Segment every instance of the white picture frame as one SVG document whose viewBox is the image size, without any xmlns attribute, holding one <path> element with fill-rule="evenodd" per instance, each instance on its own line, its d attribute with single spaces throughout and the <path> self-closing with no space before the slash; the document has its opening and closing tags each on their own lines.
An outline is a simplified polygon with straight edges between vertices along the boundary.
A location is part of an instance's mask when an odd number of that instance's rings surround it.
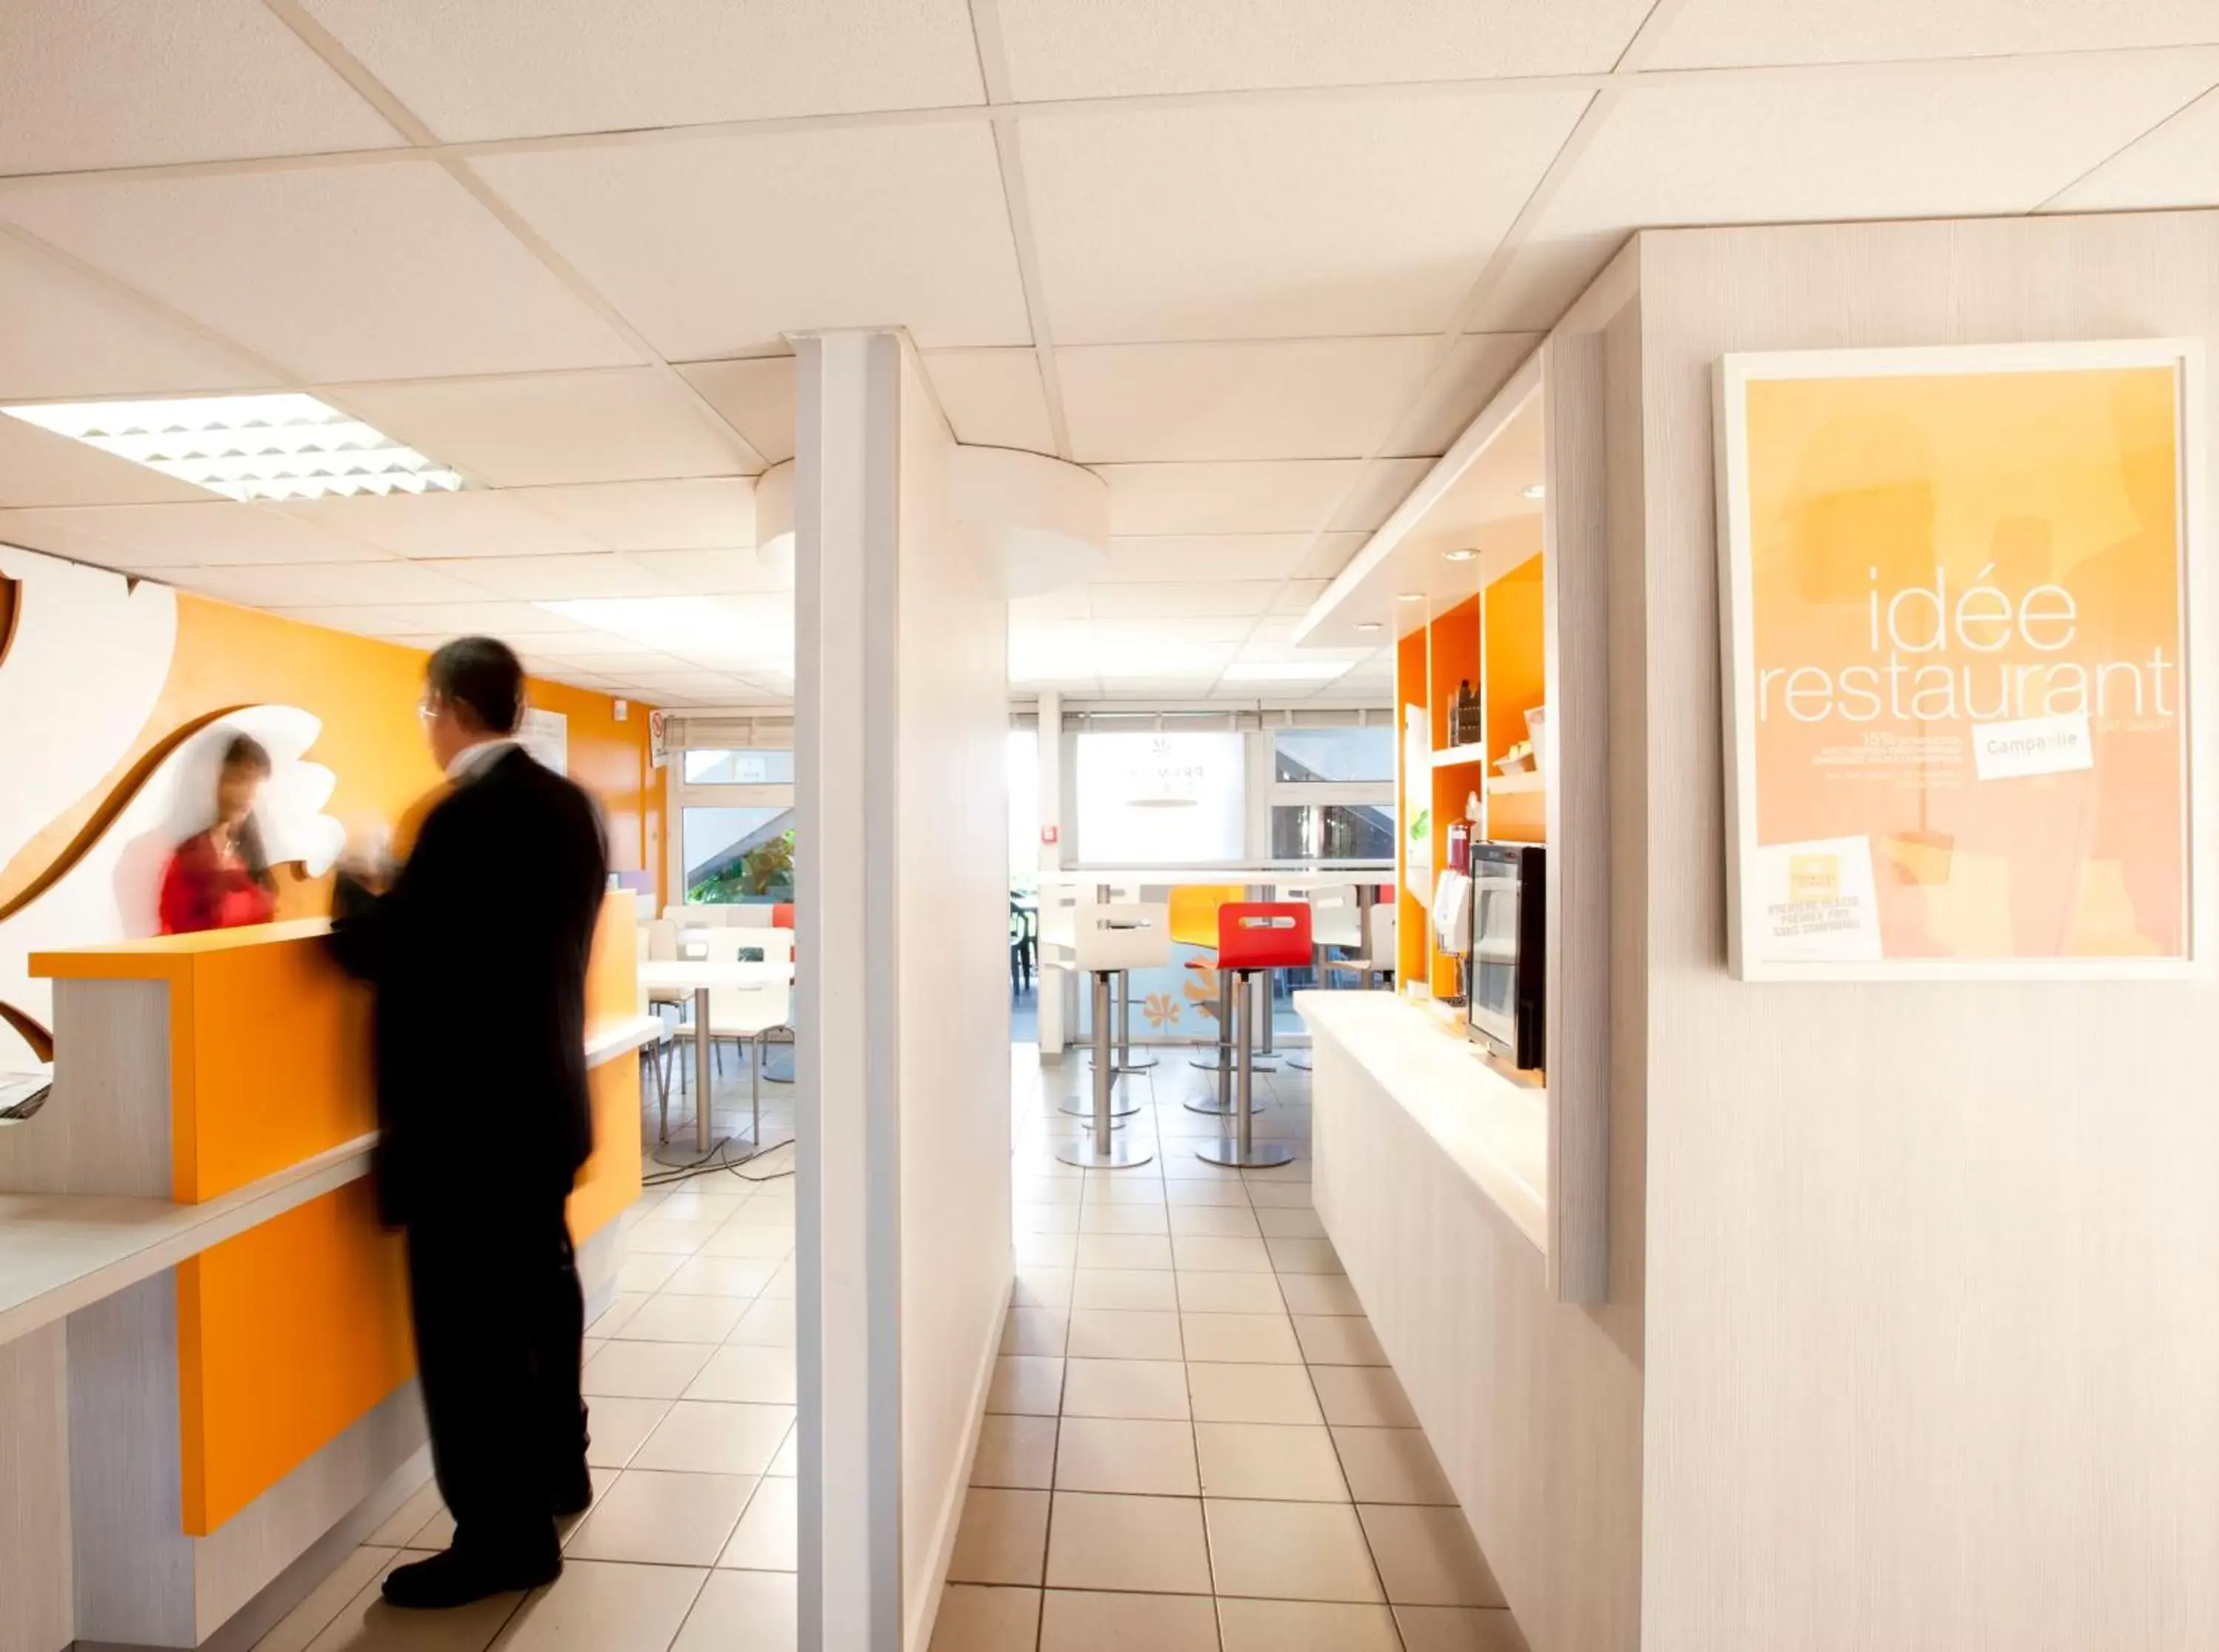
<svg viewBox="0 0 2219 1652">
<path fill-rule="evenodd" d="M 1737 979 L 1861 981 L 2162 979 L 2210 977 L 2213 961 L 2211 761 L 2198 747 L 2199 730 L 2212 728 L 2209 552 L 2205 534 L 2214 462 L 2205 418 L 2203 342 L 2199 337 L 2043 344 L 1737 353 L 1720 357 L 1713 376 L 1729 971 Z M 2176 498 L 2182 686 L 2184 953 L 2177 956 L 1786 958 L 1769 945 L 1755 885 L 1758 864 L 1756 647 L 1747 418 L 1749 386 L 1767 380 L 2092 370 L 2166 366 L 2175 372 L 2177 429 Z"/>
</svg>

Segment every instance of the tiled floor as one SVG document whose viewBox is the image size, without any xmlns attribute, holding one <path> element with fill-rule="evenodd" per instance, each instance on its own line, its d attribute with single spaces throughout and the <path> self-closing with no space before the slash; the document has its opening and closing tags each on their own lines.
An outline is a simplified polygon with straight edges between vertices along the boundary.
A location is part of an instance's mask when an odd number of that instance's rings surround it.
<svg viewBox="0 0 2219 1652">
<path fill-rule="evenodd" d="M 262 1642 L 257 1652 L 792 1652 L 795 1643 L 794 1207 L 791 1177 L 755 1183 L 720 1172 L 648 1194 L 632 1214 L 618 1296 L 588 1328 L 585 1382 L 591 1414 L 596 1505 L 565 1534 L 566 1571 L 552 1587 L 452 1612 L 401 1613 L 382 1605 L 377 1582 L 392 1565 L 445 1546 L 453 1529 L 433 1487 L 426 1486 Z M 746 1085 L 728 1057 L 715 1096 L 719 1130 L 745 1130 Z M 792 1134 L 792 1088 L 766 1085 L 765 1140 L 780 1142 Z M 749 1176 L 772 1177 L 792 1167 L 790 1147 L 747 1166 Z M 690 1122 L 689 1102 L 674 1096 L 672 1123 Z M 690 1157 L 690 1127 L 669 1156 Z"/>
<path fill-rule="evenodd" d="M 1144 1168 L 1086 1173 L 1056 1162 L 1053 1149 L 1083 1130 L 1061 1103 L 1090 1092 L 1091 1070 L 1077 1053 L 1055 1067 L 1017 1064 L 1016 1292 L 932 1652 L 1521 1652 L 1525 1645 L 1311 1206 L 1306 1158 L 1284 1169 L 1234 1173 L 1204 1164 L 1192 1149 L 1218 1122 L 1184 1108 L 1186 1098 L 1215 1095 L 1215 1078 L 1165 1048 L 1151 1072 L 1122 1081 L 1142 1109 L 1125 1127 L 1157 1152 Z M 1308 1146 L 1308 1075 L 1285 1066 L 1258 1078 L 1258 1136 Z"/>
</svg>

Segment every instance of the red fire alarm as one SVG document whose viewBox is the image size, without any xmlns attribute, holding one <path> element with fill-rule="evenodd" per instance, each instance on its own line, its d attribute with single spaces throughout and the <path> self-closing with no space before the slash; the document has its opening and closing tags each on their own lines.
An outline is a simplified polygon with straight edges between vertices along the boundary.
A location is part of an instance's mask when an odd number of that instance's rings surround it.
<svg viewBox="0 0 2219 1652">
<path fill-rule="evenodd" d="M 1055 823 L 1043 824 L 1041 829 L 1041 842 L 1044 845 L 1055 845 L 1059 840 L 1059 828 Z"/>
</svg>

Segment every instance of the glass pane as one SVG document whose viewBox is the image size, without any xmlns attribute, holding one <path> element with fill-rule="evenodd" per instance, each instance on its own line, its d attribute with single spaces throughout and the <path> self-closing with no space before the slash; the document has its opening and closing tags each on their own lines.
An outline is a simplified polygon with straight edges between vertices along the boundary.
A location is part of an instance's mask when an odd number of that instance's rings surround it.
<svg viewBox="0 0 2219 1652">
<path fill-rule="evenodd" d="M 685 778 L 687 784 L 792 784 L 794 779 L 792 751 L 781 749 L 687 749 L 685 755 Z"/>
<path fill-rule="evenodd" d="M 1008 798 L 1010 872 L 1012 891 L 1036 890 L 1038 879 L 1040 820 L 1037 732 L 1032 730 L 1010 730 L 1007 735 L 1005 767 Z"/>
<path fill-rule="evenodd" d="M 1100 866 L 1238 860 L 1244 856 L 1245 736 L 1238 732 L 1179 733 L 1080 733 L 1076 741 L 1075 777 L 1078 859 Z"/>
<path fill-rule="evenodd" d="M 1394 776 L 1394 730 L 1389 726 L 1279 730 L 1273 731 L 1275 779 L 1282 783 L 1391 783 Z"/>
<path fill-rule="evenodd" d="M 1311 804 L 1308 805 L 1275 805 L 1271 810 L 1272 859 L 1283 860 L 1390 860 L 1394 854 L 1395 839 L 1391 805 Z"/>
<path fill-rule="evenodd" d="M 687 808 L 683 809 L 681 825 L 687 903 L 716 904 L 791 902 L 793 898 L 793 810 L 790 808 Z"/>
</svg>

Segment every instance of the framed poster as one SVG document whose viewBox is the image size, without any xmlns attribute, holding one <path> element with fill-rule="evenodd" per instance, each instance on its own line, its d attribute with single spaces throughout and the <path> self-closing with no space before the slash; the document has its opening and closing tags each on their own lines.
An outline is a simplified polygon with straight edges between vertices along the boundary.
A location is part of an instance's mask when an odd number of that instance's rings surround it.
<svg viewBox="0 0 2219 1652">
<path fill-rule="evenodd" d="M 515 735 L 519 742 L 533 758 L 557 774 L 568 774 L 568 738 L 567 715 L 528 706 L 525 711 Z"/>
<path fill-rule="evenodd" d="M 2192 735 L 2209 690 L 2199 555 L 2208 469 L 2199 339 L 1725 356 L 1715 374 L 1731 969 L 1742 979 L 2149 978 L 2202 972 L 2210 961 L 2207 773 Z"/>
</svg>

